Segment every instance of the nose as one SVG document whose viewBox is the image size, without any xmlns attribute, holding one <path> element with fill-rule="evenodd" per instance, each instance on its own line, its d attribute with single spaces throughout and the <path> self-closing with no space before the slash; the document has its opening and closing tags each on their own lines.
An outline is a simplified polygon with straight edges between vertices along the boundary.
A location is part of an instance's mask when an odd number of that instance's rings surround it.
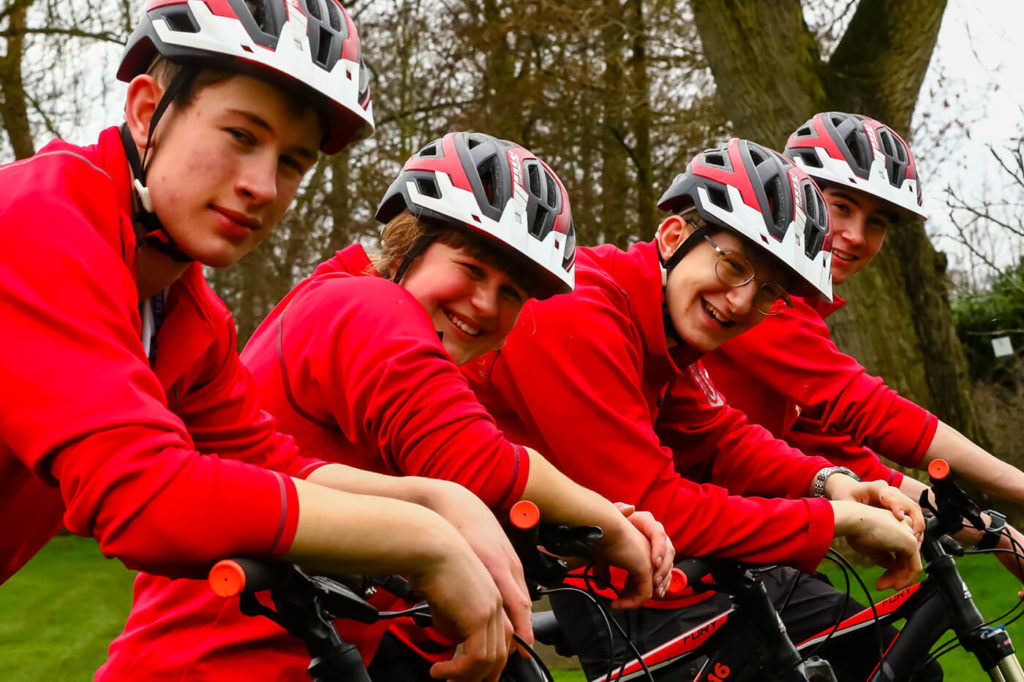
<svg viewBox="0 0 1024 682">
<path fill-rule="evenodd" d="M 752 280 L 740 286 L 731 287 L 726 293 L 726 300 L 729 304 L 731 313 L 739 317 L 748 315 L 754 307 L 754 302 L 759 286 L 756 280 Z"/>
<path fill-rule="evenodd" d="M 498 309 L 499 288 L 494 282 L 486 281 L 480 283 L 475 287 L 471 301 L 474 308 L 481 316 L 488 317 L 496 317 Z"/>
<path fill-rule="evenodd" d="M 841 236 L 850 245 L 861 245 L 865 243 L 866 227 L 866 217 L 858 214 L 850 216 L 838 224 L 835 232 Z"/>
<path fill-rule="evenodd" d="M 243 195 L 247 200 L 258 205 L 267 205 L 276 199 L 278 191 L 277 187 L 278 165 L 276 155 L 267 154 L 265 155 L 252 155 L 244 160 L 239 175 L 236 188 L 239 194 Z"/>
</svg>

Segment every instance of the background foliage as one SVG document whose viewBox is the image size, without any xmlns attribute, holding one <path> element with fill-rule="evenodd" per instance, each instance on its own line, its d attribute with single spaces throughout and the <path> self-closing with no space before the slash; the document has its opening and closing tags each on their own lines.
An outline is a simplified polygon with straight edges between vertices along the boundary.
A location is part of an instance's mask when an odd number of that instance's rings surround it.
<svg viewBox="0 0 1024 682">
<path fill-rule="evenodd" d="M 798 0 L 717 2 L 661 0 L 358 0 L 345 4 L 359 27 L 365 57 L 372 71 L 378 135 L 341 154 L 320 160 L 286 219 L 262 247 L 236 267 L 207 274 L 235 314 L 241 343 L 285 292 L 332 252 L 354 241 L 373 242 L 377 227 L 372 217 L 376 203 L 406 157 L 431 140 L 452 129 L 476 129 L 519 141 L 544 157 L 563 179 L 571 195 L 581 244 L 611 242 L 621 245 L 651 237 L 658 222 L 657 196 L 694 153 L 737 134 L 780 148 L 789 132 L 818 110 L 860 111 L 886 121 L 907 137 L 945 10 L 945 0 Z M 116 124 L 119 112 L 108 105 L 124 91 L 110 77 L 140 4 L 139 0 L 0 0 L 0 160 L 25 157 L 53 134 L 84 142 L 92 140 L 100 120 Z M 950 312 L 946 259 L 933 249 L 920 224 L 894 233 L 876 263 L 839 292 L 852 303 L 831 322 L 838 344 L 895 388 L 982 443 L 987 443 L 969 387 L 967 365 Z M 944 129 L 964 129 L 965 119 L 948 126 L 948 112 L 924 111 L 911 141 L 922 160 L 937 156 Z M 1006 229 L 995 212 L 970 220 L 972 205 L 950 194 L 971 244 L 976 230 Z M 998 281 L 994 273 L 980 287 Z"/>
</svg>

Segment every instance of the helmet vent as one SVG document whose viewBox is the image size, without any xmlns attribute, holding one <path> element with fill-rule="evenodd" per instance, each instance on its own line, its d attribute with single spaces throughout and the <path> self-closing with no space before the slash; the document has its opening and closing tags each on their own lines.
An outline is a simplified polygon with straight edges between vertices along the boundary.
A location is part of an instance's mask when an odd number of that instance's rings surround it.
<svg viewBox="0 0 1024 682">
<path fill-rule="evenodd" d="M 529 189 L 532 194 L 538 198 L 542 198 L 539 191 L 540 189 L 540 178 L 538 169 L 535 164 L 527 164 L 527 172 L 529 183 Z"/>
<path fill-rule="evenodd" d="M 706 153 L 703 156 L 704 163 L 711 166 L 715 166 L 728 169 L 729 165 L 724 154 L 715 151 Z"/>
<path fill-rule="evenodd" d="M 418 191 L 423 195 L 436 199 L 441 197 L 441 194 L 436 182 L 433 178 L 417 178 L 416 181 Z"/>
<path fill-rule="evenodd" d="M 792 152 L 794 159 L 800 159 L 806 166 L 816 168 L 822 168 L 823 166 L 818 156 L 814 153 L 812 151 L 792 150 Z"/>
<path fill-rule="evenodd" d="M 866 158 L 864 154 L 870 151 L 870 145 L 866 144 L 858 144 L 857 135 L 857 130 L 854 130 L 845 141 L 857 167 L 862 169 L 870 167 L 870 159 Z"/>
<path fill-rule="evenodd" d="M 731 210 L 730 202 L 725 191 L 718 187 L 707 187 L 708 196 L 711 204 L 728 210 Z"/>
<path fill-rule="evenodd" d="M 497 198 L 503 196 L 501 172 L 500 166 L 496 155 L 491 155 L 487 160 L 480 164 L 478 168 L 478 173 L 483 186 L 487 201 L 491 206 L 499 210 L 501 209 L 496 202 Z"/>
<path fill-rule="evenodd" d="M 799 128 L 794 135 L 797 137 L 808 137 L 812 135 L 812 130 L 810 126 L 805 124 L 805 125 Z"/>
<path fill-rule="evenodd" d="M 470 150 L 476 147 L 482 143 L 482 140 L 479 139 L 472 135 L 470 135 L 467 140 L 467 146 Z"/>
<path fill-rule="evenodd" d="M 537 210 L 534 215 L 532 223 L 529 229 L 531 235 L 539 239 L 543 239 L 547 232 L 546 225 L 549 214 L 547 211 Z"/>
<path fill-rule="evenodd" d="M 428 158 L 438 158 L 438 146 L 436 143 L 427 146 L 421 150 L 418 154 L 419 157 Z"/>
<path fill-rule="evenodd" d="M 319 21 L 322 21 L 321 9 L 319 4 L 319 0 L 307 0 L 306 5 L 306 9 L 310 17 L 314 18 Z"/>
<path fill-rule="evenodd" d="M 319 29 L 319 38 L 316 62 L 322 66 L 326 67 L 329 61 L 332 43 L 332 32 L 322 25 Z"/>
<path fill-rule="evenodd" d="M 194 18 L 191 12 L 187 7 L 183 7 L 182 11 L 172 12 L 168 12 L 162 17 L 173 31 L 191 33 L 198 33 L 199 27 Z"/>
<path fill-rule="evenodd" d="M 329 17 L 329 23 L 332 29 L 336 31 L 342 31 L 342 22 L 339 10 L 337 4 L 334 0 L 327 0 L 326 5 Z"/>
<path fill-rule="evenodd" d="M 776 225 L 787 222 L 785 219 L 780 219 L 780 208 L 784 203 L 782 194 L 783 190 L 780 176 L 774 175 L 765 183 L 764 187 L 768 201 L 768 209 L 770 213 L 772 223 Z"/>
<path fill-rule="evenodd" d="M 250 15 L 258 29 L 262 31 L 266 30 L 268 22 L 268 9 L 265 2 L 250 2 L 244 3 L 249 11 Z"/>
</svg>

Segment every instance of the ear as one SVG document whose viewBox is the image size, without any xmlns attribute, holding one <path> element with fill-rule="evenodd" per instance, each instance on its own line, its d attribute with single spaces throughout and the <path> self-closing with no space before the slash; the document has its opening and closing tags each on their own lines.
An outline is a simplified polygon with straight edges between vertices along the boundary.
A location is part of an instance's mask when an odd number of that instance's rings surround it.
<svg viewBox="0 0 1024 682">
<path fill-rule="evenodd" d="M 147 74 L 143 74 L 136 77 L 129 83 L 125 106 L 125 118 L 130 132 L 135 143 L 141 151 L 146 147 L 149 130 L 150 122 L 163 94 L 164 90 L 153 76 Z"/>
<path fill-rule="evenodd" d="M 659 227 L 656 236 L 659 251 L 662 259 L 667 261 L 680 245 L 689 235 L 691 230 L 688 224 L 679 215 L 672 215 L 665 219 Z"/>
</svg>

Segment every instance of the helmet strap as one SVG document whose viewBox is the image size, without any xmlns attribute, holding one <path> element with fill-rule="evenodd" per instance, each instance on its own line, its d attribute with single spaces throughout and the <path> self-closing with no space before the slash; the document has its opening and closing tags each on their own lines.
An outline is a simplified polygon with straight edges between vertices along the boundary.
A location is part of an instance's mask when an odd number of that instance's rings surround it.
<svg viewBox="0 0 1024 682">
<path fill-rule="evenodd" d="M 658 252 L 663 270 L 667 273 L 677 266 L 681 259 L 699 243 L 709 231 L 708 226 L 697 226 L 692 234 L 685 238 L 668 259 L 664 259 L 659 248 Z"/>
<path fill-rule="evenodd" d="M 709 232 L 709 228 L 704 225 L 695 227 L 694 231 L 682 241 L 668 259 L 662 257 L 660 247 L 658 249 L 658 253 L 662 279 L 662 307 L 663 325 L 667 339 L 678 344 L 685 343 L 679 335 L 671 319 L 668 307 L 666 287 L 669 272 L 678 265 L 682 258 L 696 246 Z"/>
<path fill-rule="evenodd" d="M 193 258 L 181 251 L 171 236 L 166 230 L 153 210 L 149 189 L 146 185 L 147 159 L 157 123 L 178 94 L 191 85 L 199 70 L 197 66 L 182 66 L 164 92 L 150 120 L 146 145 L 141 160 L 136 146 L 126 123 L 120 127 L 120 134 L 128 162 L 134 178 L 133 185 L 136 195 L 135 210 L 131 219 L 136 237 L 137 245 L 145 244 L 166 255 L 176 262 L 184 263 L 193 262 Z"/>
<path fill-rule="evenodd" d="M 405 274 L 415 259 L 421 255 L 437 238 L 438 234 L 432 230 L 428 230 L 417 238 L 403 258 L 401 263 L 396 270 L 392 279 L 395 283 L 400 283 Z"/>
</svg>

